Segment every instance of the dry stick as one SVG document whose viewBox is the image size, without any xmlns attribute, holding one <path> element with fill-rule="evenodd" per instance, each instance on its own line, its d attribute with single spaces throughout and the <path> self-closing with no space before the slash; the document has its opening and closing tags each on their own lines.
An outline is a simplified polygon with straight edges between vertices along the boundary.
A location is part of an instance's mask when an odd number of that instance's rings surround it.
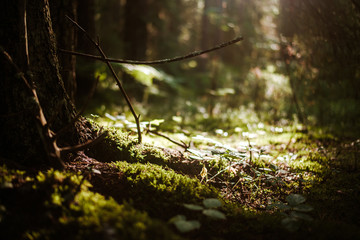
<svg viewBox="0 0 360 240">
<path fill-rule="evenodd" d="M 249 151 L 250 159 L 249 159 L 251 163 L 252 161 L 252 146 L 249 138 L 247 138 L 248 143 L 249 147 Z"/>
<path fill-rule="evenodd" d="M 104 132 L 96 138 L 94 140 L 90 140 L 85 143 L 73 146 L 66 147 L 62 147 L 61 149 L 61 153 L 67 153 L 71 152 L 80 151 L 85 149 L 96 144 L 106 137 L 108 133 L 108 132 L 104 131 L 106 132 Z"/>
<path fill-rule="evenodd" d="M 141 132 L 139 118 L 140 120 L 140 115 L 137 115 L 125 90 L 122 85 L 121 81 L 120 80 L 116 74 L 110 62 L 106 60 L 106 56 L 100 45 L 98 39 L 98 42 L 95 42 L 87 32 L 76 22 L 68 16 L 66 14 L 66 18 L 72 22 L 77 28 L 83 32 L 88 39 L 90 41 L 93 43 L 101 55 L 102 56 L 101 58 L 107 65 L 115 79 L 116 83 L 118 86 L 129 107 L 132 114 L 133 115 L 136 122 L 138 135 L 138 142 L 139 144 L 143 141 L 142 140 Z"/>
<path fill-rule="evenodd" d="M 26 0 L 24 0 L 24 6 L 23 4 L 24 9 L 24 13 L 23 17 L 24 23 L 23 21 L 24 25 L 24 33 L 25 47 L 25 51 L 27 63 L 27 67 L 31 66 L 30 65 L 29 50 L 28 44 L 28 40 L 27 23 L 27 16 L 26 7 L 27 3 Z"/>
<path fill-rule="evenodd" d="M 150 130 L 148 130 L 148 132 L 159 136 L 164 138 L 177 145 L 185 149 L 185 152 L 189 147 L 189 145 L 188 145 L 183 142 L 180 143 L 174 140 L 167 136 L 156 131 Z"/>
<path fill-rule="evenodd" d="M 195 51 L 189 54 L 168 59 L 164 59 L 149 61 L 124 60 L 124 59 L 105 58 L 100 56 L 93 55 L 77 52 L 62 49 L 58 49 L 62 52 L 68 54 L 85 57 L 106 62 L 120 63 L 135 64 L 151 65 L 167 63 L 184 60 L 190 58 L 191 58 L 210 52 L 229 46 L 243 40 L 243 37 L 237 37 L 232 40 L 227 42 L 222 43 L 212 48 L 205 50 L 199 51 Z"/>
</svg>

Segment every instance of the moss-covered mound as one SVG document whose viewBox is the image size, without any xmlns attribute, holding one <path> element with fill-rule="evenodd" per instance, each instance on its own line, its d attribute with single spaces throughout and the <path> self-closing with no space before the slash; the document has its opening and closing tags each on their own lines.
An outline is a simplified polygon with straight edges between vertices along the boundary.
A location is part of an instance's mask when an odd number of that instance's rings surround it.
<svg viewBox="0 0 360 240">
<path fill-rule="evenodd" d="M 22 177 L 24 173 L 12 171 L 3 166 L 0 171 L 0 193 L 1 197 L 0 208 L 0 239 L 180 239 L 169 229 L 169 225 L 159 220 L 150 218 L 146 213 L 137 210 L 127 203 L 119 204 L 111 198 L 107 199 L 98 193 L 94 193 L 89 190 L 90 185 L 81 175 L 50 170 L 45 173 L 39 173 L 33 178 Z"/>
<path fill-rule="evenodd" d="M 130 136 L 126 133 L 116 130 L 107 129 L 108 133 L 106 137 L 101 141 L 93 147 L 86 152 L 87 155 L 96 159 L 102 162 L 124 161 L 131 162 L 139 162 L 144 163 L 149 162 L 160 165 L 166 165 L 168 162 L 168 157 L 160 150 L 153 147 L 148 146 L 137 143 L 137 140 Z M 92 127 L 96 128 L 97 126 L 94 122 Z"/>
<path fill-rule="evenodd" d="M 213 188 L 207 185 L 200 183 L 199 179 L 195 179 L 176 173 L 170 169 L 164 169 L 163 167 L 149 163 L 145 164 L 137 163 L 118 162 L 113 163 L 123 174 L 125 178 L 127 195 L 138 206 L 142 209 L 148 211 L 151 215 L 155 215 L 159 217 L 171 217 L 171 214 L 178 214 L 176 206 L 182 206 L 183 203 L 199 203 L 203 199 L 211 197 L 219 197 L 218 192 Z"/>
</svg>

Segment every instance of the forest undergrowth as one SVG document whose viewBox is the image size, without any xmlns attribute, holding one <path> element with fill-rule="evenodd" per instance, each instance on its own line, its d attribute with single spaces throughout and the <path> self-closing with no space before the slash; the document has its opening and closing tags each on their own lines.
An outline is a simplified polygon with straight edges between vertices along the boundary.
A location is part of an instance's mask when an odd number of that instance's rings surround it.
<svg viewBox="0 0 360 240">
<path fill-rule="evenodd" d="M 0 219 L 2 236 L 11 236 L 15 239 L 96 239 L 233 239 L 237 238 L 254 239 L 355 239 L 360 233 L 360 200 L 359 139 L 343 139 L 332 136 L 304 130 L 300 126 L 284 125 L 273 126 L 261 123 L 246 124 L 232 129 L 218 129 L 202 132 L 190 127 L 172 128 L 162 118 L 142 123 L 144 144 L 138 145 L 132 125 L 125 118 L 109 115 L 102 117 L 93 117 L 92 123 L 95 133 L 99 128 L 99 124 L 109 130 L 108 136 L 101 142 L 85 151 L 69 156 L 66 171 L 45 170 L 39 171 L 19 168 L 13 164 L 2 165 L 0 173 L 1 186 Z"/>
</svg>

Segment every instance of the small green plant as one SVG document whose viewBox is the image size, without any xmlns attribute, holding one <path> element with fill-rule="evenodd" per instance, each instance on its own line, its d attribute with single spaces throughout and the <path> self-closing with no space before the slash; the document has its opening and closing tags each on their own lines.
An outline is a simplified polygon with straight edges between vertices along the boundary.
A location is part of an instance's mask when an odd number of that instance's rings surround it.
<svg viewBox="0 0 360 240">
<path fill-rule="evenodd" d="M 267 209 L 273 209 L 275 208 L 281 211 L 284 216 L 281 223 L 288 231 L 294 232 L 298 230 L 303 222 L 304 221 L 313 221 L 313 218 L 306 213 L 313 211 L 313 207 L 303 203 L 307 200 L 303 195 L 297 194 L 291 194 L 285 198 L 286 203 L 281 202 L 279 201 L 275 203 L 268 205 Z"/>
<path fill-rule="evenodd" d="M 221 201 L 215 198 L 208 198 L 203 200 L 203 205 L 189 204 L 183 204 L 184 207 L 190 210 L 195 211 L 201 211 L 203 215 L 212 219 L 219 220 L 226 220 L 226 218 L 225 214 L 215 208 L 221 207 L 222 205 Z M 201 225 L 200 221 L 196 220 L 186 220 L 186 216 L 182 215 L 178 215 L 170 219 L 170 223 L 173 223 L 178 230 L 183 233 L 189 232 L 193 230 L 198 229 L 202 226 Z"/>
</svg>

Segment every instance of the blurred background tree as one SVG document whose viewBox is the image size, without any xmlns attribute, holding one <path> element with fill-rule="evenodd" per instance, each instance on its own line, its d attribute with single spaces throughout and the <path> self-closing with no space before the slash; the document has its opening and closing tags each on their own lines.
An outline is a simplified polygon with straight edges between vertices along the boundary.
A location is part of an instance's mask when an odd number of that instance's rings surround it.
<svg viewBox="0 0 360 240">
<path fill-rule="evenodd" d="M 360 129 L 358 121 L 360 116 L 359 103 L 359 80 L 360 76 L 359 63 L 360 46 L 358 42 L 360 31 L 359 20 L 360 9 L 357 1 L 283 0 L 202 0 L 146 1 L 114 0 L 104 1 L 94 0 L 93 17 L 96 31 L 100 38 L 105 51 L 110 57 L 137 60 L 149 60 L 167 58 L 185 54 L 194 50 L 204 49 L 241 35 L 246 39 L 239 44 L 189 60 L 154 66 L 132 66 L 124 64 L 116 64 L 116 69 L 123 80 L 125 86 L 141 114 L 149 118 L 170 118 L 174 116 L 181 116 L 183 120 L 191 122 L 195 119 L 220 119 L 220 123 L 240 122 L 248 112 L 257 121 L 265 121 L 272 123 L 295 120 L 307 125 L 317 125 L 332 130 Z M 92 111 L 102 114 L 106 112 L 126 113 L 126 107 L 104 66 L 97 62 L 90 75 L 101 75 L 101 85 L 98 90 Z M 86 70 L 86 63 L 79 67 Z"/>
<path fill-rule="evenodd" d="M 360 47 L 358 43 L 360 38 L 360 6 L 358 1 L 341 1 L 337 0 L 323 1 L 318 0 L 294 1 L 280 0 L 281 13 L 279 23 L 282 44 L 287 48 L 287 57 L 285 65 L 287 66 L 289 76 L 293 79 L 296 92 L 308 117 L 312 116 L 316 123 L 322 126 L 352 131 L 359 130 L 360 104 L 360 61 Z"/>
</svg>

